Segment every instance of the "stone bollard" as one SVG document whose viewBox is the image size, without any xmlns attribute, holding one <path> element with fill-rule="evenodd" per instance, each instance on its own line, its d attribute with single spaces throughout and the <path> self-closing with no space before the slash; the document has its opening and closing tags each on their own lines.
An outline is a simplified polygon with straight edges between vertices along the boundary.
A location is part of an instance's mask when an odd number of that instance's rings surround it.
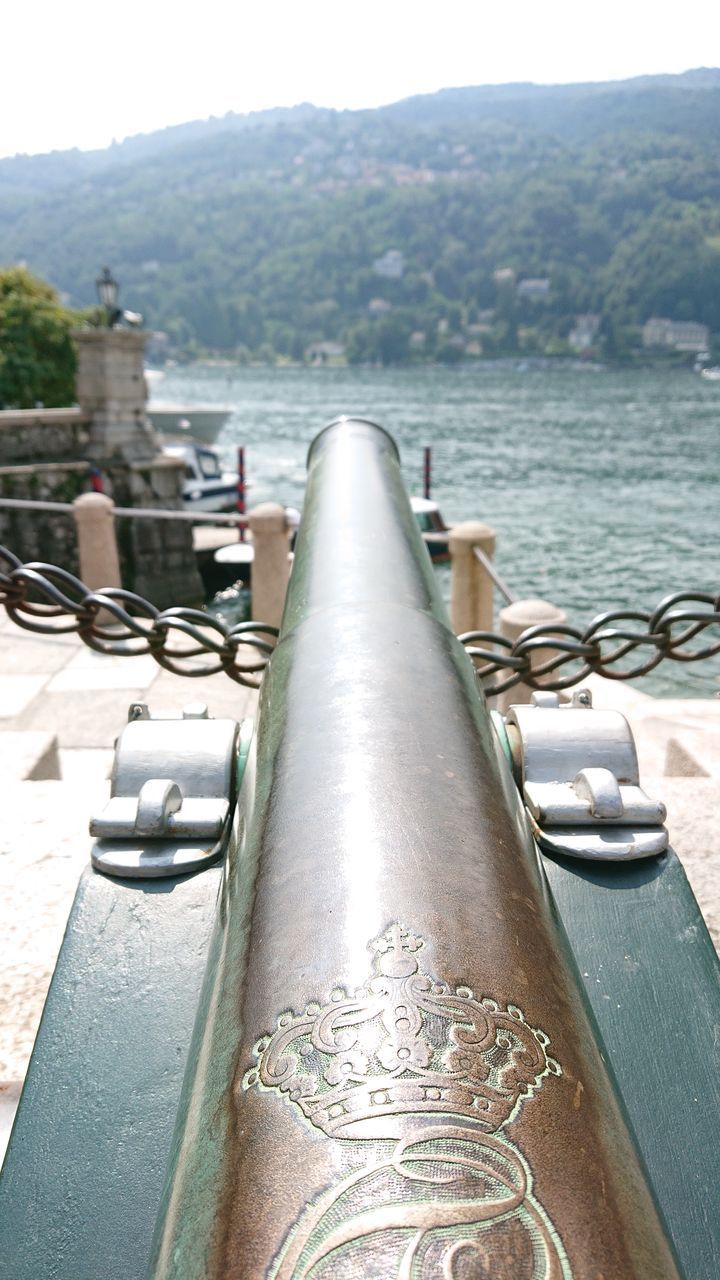
<svg viewBox="0 0 720 1280">
<path fill-rule="evenodd" d="M 118 587 L 122 586 L 114 522 L 114 504 L 108 496 L 95 492 L 81 494 L 73 503 L 78 542 L 80 579 L 94 591 L 103 587 Z"/>
<path fill-rule="evenodd" d="M 263 503 L 248 512 L 248 522 L 252 535 L 254 551 L 251 573 L 252 616 L 254 620 L 280 627 L 289 576 L 289 545 L 287 520 L 284 508 L 277 503 Z"/>
<path fill-rule="evenodd" d="M 478 630 L 493 630 L 493 583 L 485 570 L 474 555 L 473 548 L 478 545 L 488 558 L 492 558 L 495 546 L 495 532 L 490 526 L 478 521 L 469 521 L 452 526 L 449 537 L 449 548 L 452 562 L 451 577 L 451 617 L 453 629 L 456 634 Z"/>
<path fill-rule="evenodd" d="M 561 625 L 566 621 L 566 614 L 562 609 L 546 601 L 534 598 L 516 601 L 502 609 L 500 613 L 500 627 L 502 635 L 513 642 L 527 629 L 539 625 L 547 628 L 548 624 Z M 520 683 L 500 695 L 497 700 L 497 709 L 503 711 L 513 704 L 524 704 L 529 703 L 533 690 L 526 684 Z M 531 666 L 536 667 L 549 659 L 554 652 L 549 646 L 531 654 Z"/>
</svg>

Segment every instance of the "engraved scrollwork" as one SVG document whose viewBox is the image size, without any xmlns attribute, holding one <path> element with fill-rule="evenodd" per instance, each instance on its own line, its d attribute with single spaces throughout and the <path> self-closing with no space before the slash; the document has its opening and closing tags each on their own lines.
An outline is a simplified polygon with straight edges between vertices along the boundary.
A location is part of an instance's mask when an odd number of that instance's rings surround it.
<svg viewBox="0 0 720 1280">
<path fill-rule="evenodd" d="M 266 1055 L 266 1050 L 271 1038 L 267 1037 L 257 1043 L 264 1046 L 258 1056 L 262 1057 L 264 1063 L 263 1072 L 268 1087 L 283 1089 L 296 1074 L 300 1065 L 300 1046 L 303 1040 L 298 1038 L 298 1030 L 301 1035 L 312 1031 L 313 1020 L 309 1018 L 289 1020 L 293 1015 L 282 1015 L 278 1022 L 278 1030 L 272 1038 L 273 1050 L 272 1055 Z M 291 1045 L 297 1045 L 297 1052 L 290 1049 Z"/>
<path fill-rule="evenodd" d="M 420 971 L 418 956 L 423 940 L 395 923 L 373 945 L 376 971 L 353 997 L 335 988 L 327 1005 L 308 1004 L 303 1014 L 283 1013 L 273 1034 L 262 1037 L 254 1048 L 258 1064 L 245 1074 L 243 1085 L 286 1095 L 316 1128 L 339 1140 L 354 1169 L 317 1198 L 287 1236 L 271 1270 L 271 1280 L 355 1280 L 359 1274 L 392 1276 L 399 1280 L 459 1280 L 468 1275 L 496 1280 L 495 1258 L 511 1258 L 513 1280 L 572 1280 L 571 1268 L 555 1228 L 534 1194 L 532 1172 L 524 1156 L 500 1130 L 517 1117 L 523 1102 L 534 1095 L 548 1075 L 562 1075 L 559 1063 L 548 1055 L 549 1036 L 528 1024 L 521 1009 L 458 985 L 453 989 Z"/>
<path fill-rule="evenodd" d="M 311 1026 L 312 1041 L 316 1048 L 327 1053 L 342 1052 L 352 1047 L 357 1041 L 357 1029 L 362 1023 L 372 1021 L 381 1011 L 381 1001 L 366 1001 L 348 1000 L 321 1011 Z"/>
<path fill-rule="evenodd" d="M 512 1250 L 515 1280 L 570 1280 L 571 1274 L 562 1247 L 546 1214 L 533 1197 L 531 1172 L 521 1155 L 506 1141 L 493 1135 L 479 1135 L 448 1123 L 431 1132 L 411 1132 L 388 1151 L 337 1183 L 313 1205 L 283 1248 L 271 1273 L 273 1280 L 351 1280 L 362 1266 L 365 1274 L 377 1274 L 378 1259 L 383 1259 L 383 1275 L 409 1280 L 432 1275 L 455 1280 L 455 1262 L 463 1250 L 490 1257 L 497 1243 Z"/>
</svg>

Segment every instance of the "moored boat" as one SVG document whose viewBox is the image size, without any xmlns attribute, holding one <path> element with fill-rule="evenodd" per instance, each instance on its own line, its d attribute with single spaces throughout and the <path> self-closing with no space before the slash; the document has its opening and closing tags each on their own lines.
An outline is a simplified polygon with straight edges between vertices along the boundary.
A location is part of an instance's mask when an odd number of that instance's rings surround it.
<svg viewBox="0 0 720 1280">
<path fill-rule="evenodd" d="M 450 530 L 444 521 L 437 503 L 430 499 L 412 496 L 410 500 L 412 509 L 418 524 L 431 559 L 435 563 L 448 561 L 450 557 L 448 539 Z"/>
<path fill-rule="evenodd" d="M 226 512 L 235 510 L 237 502 L 238 482 L 236 473 L 223 471 L 217 454 L 214 450 L 193 440 L 171 441 L 162 447 L 166 455 L 179 459 L 184 463 L 185 471 L 182 493 L 185 509 L 201 512 Z"/>
<path fill-rule="evenodd" d="M 147 405 L 146 412 L 155 430 L 165 436 L 181 434 L 205 444 L 213 444 L 234 411 L 233 406 L 213 404 L 175 404 L 150 400 Z"/>
</svg>

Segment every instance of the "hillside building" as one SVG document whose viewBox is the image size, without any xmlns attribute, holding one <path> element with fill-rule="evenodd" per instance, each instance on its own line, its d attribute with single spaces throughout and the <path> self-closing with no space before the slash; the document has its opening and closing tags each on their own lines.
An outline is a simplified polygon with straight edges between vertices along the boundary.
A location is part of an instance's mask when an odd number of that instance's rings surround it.
<svg viewBox="0 0 720 1280">
<path fill-rule="evenodd" d="M 642 336 L 643 348 L 662 348 L 691 353 L 707 350 L 710 338 L 708 326 L 695 321 L 676 321 L 666 318 L 650 317 L 643 326 Z"/>
<path fill-rule="evenodd" d="M 501 287 L 514 284 L 515 280 L 515 272 L 512 268 L 506 267 L 496 269 L 493 273 L 493 280 L 496 286 Z"/>
<path fill-rule="evenodd" d="M 545 299 L 549 296 L 551 289 L 551 278 L 527 278 L 518 282 L 516 291 L 518 297 L 525 298 L 532 300 L 541 300 Z"/>
<path fill-rule="evenodd" d="M 574 349 L 580 352 L 588 351 L 595 344 L 602 319 L 599 314 L 587 313 L 589 314 L 576 315 L 574 327 L 568 335 L 568 344 Z"/>
<path fill-rule="evenodd" d="M 377 275 L 389 279 L 402 279 L 405 267 L 404 260 L 404 255 L 402 251 L 395 249 L 390 249 L 383 255 L 374 261 L 372 265 L 373 272 Z"/>
</svg>

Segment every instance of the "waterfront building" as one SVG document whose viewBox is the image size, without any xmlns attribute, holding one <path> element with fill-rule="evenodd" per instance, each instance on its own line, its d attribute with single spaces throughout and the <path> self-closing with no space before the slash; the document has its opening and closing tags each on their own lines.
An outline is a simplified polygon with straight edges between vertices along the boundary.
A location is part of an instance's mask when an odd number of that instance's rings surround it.
<svg viewBox="0 0 720 1280">
<path fill-rule="evenodd" d="M 575 316 L 575 324 L 568 336 L 568 342 L 571 347 L 580 352 L 589 350 L 596 340 L 602 317 L 598 314 L 589 313 Z"/>
<path fill-rule="evenodd" d="M 708 326 L 695 321 L 676 321 L 666 318 L 652 317 L 643 325 L 642 340 L 644 348 L 657 347 L 692 353 L 707 350 L 710 336 Z"/>
</svg>

